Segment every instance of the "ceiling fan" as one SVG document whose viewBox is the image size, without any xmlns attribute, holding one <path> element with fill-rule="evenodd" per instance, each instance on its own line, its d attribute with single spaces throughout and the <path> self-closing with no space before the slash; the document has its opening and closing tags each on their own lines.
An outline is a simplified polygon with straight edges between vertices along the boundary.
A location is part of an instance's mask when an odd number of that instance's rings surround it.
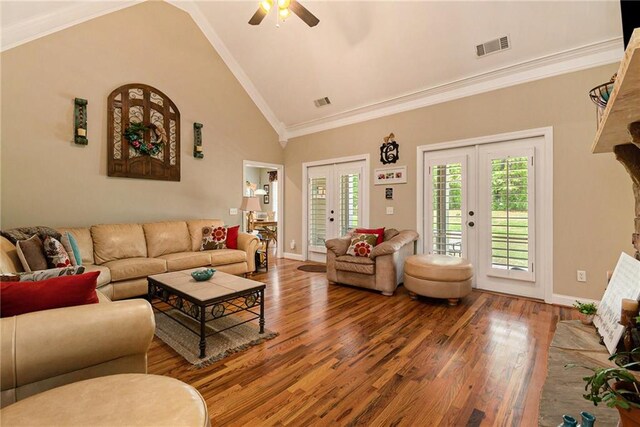
<svg viewBox="0 0 640 427">
<path fill-rule="evenodd" d="M 273 7 L 275 1 L 278 7 L 277 16 L 280 19 L 285 20 L 292 12 L 305 22 L 308 26 L 313 27 L 319 23 L 319 19 L 313 15 L 310 11 L 303 6 L 296 0 L 260 0 L 259 8 L 248 22 L 251 25 L 259 25 Z"/>
</svg>

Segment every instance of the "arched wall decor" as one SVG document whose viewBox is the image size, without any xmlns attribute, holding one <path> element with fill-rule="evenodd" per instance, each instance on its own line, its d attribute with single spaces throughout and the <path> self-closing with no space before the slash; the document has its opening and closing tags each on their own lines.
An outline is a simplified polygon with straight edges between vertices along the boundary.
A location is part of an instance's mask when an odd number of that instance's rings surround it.
<svg viewBox="0 0 640 427">
<path fill-rule="evenodd" d="M 149 85 L 135 83 L 121 86 L 113 91 L 108 98 L 108 176 L 175 181 L 180 181 L 180 114 L 175 104 L 165 94 Z M 131 132 L 135 127 L 140 139 L 134 139 L 137 132 Z"/>
</svg>

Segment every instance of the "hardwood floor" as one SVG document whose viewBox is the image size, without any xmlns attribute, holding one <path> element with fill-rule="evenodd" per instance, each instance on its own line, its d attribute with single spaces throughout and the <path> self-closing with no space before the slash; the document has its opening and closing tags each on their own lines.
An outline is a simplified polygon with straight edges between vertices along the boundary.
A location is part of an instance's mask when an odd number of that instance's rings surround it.
<svg viewBox="0 0 640 427">
<path fill-rule="evenodd" d="M 297 270 L 298 261 L 275 260 L 268 273 L 258 274 L 253 279 L 266 282 L 266 328 L 281 333 L 278 337 L 201 369 L 195 369 L 167 345 L 155 337 L 149 353 L 149 373 L 175 377 L 196 387 L 206 399 L 213 425 L 441 425 L 460 426 L 491 425 L 537 425 L 539 395 L 546 375 L 547 350 L 558 320 L 576 317 L 574 310 L 528 300 L 475 291 L 456 307 L 448 307 L 446 301 L 423 299 L 412 301 L 402 286 L 392 298 L 357 288 L 328 284 L 324 273 L 307 273 Z"/>
</svg>

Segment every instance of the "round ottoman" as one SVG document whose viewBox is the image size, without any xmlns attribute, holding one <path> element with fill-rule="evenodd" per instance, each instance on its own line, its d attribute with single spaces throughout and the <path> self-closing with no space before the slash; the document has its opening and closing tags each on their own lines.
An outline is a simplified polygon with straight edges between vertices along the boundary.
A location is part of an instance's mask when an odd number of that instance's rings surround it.
<svg viewBox="0 0 640 427">
<path fill-rule="evenodd" d="M 119 374 L 85 380 L 48 390 L 21 400 L 4 408 L 0 412 L 3 426 L 38 425 L 81 426 L 184 426 L 205 427 L 210 425 L 206 403 L 196 389 L 178 380 L 163 376 L 140 374 Z"/>
<path fill-rule="evenodd" d="M 470 293 L 472 288 L 473 266 L 467 259 L 444 255 L 413 255 L 406 259 L 404 267 L 404 285 L 409 291 L 412 298 L 416 299 L 418 295 L 429 297 L 448 299 L 450 305 L 457 305 L 460 299 Z"/>
</svg>

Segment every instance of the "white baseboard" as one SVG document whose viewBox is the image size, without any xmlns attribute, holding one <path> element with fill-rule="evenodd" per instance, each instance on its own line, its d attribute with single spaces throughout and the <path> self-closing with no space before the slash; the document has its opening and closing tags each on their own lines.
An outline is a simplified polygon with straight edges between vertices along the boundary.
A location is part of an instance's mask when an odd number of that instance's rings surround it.
<svg viewBox="0 0 640 427">
<path fill-rule="evenodd" d="M 285 252 L 284 254 L 284 258 L 287 259 L 299 261 L 304 261 L 304 256 L 303 258 L 302 254 L 289 253 Z"/>
<path fill-rule="evenodd" d="M 600 300 L 595 300 L 584 298 L 570 296 L 558 294 L 552 294 L 551 304 L 554 304 L 564 306 L 573 306 L 576 300 L 585 303 L 594 303 L 599 304 Z"/>
</svg>

